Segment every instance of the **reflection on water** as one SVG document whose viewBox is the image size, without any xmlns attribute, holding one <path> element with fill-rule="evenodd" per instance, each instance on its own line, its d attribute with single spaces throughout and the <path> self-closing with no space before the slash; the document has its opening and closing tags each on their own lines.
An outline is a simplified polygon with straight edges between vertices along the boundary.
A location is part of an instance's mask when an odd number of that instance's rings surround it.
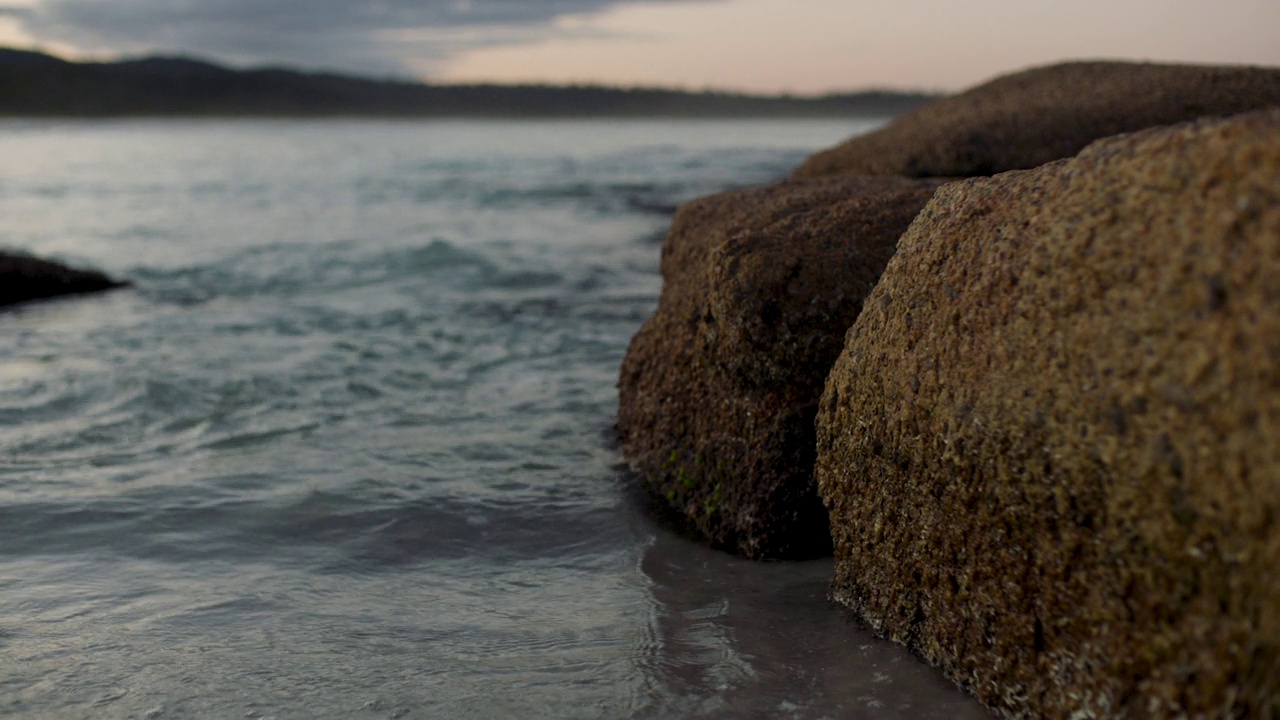
<svg viewBox="0 0 1280 720">
<path fill-rule="evenodd" d="M 762 718 L 937 718 L 941 720 L 991 717 L 977 702 L 900 646 L 877 638 L 848 612 L 827 599 L 833 566 L 832 560 L 762 563 L 746 561 L 704 547 L 645 520 L 651 539 L 638 564 L 650 592 L 649 623 L 635 650 L 649 703 L 637 717 Z"/>
</svg>

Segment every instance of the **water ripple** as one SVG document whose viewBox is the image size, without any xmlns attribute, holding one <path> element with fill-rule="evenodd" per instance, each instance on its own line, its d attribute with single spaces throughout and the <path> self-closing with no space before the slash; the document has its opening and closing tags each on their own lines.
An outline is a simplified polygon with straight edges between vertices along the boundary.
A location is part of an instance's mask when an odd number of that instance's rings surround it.
<svg viewBox="0 0 1280 720">
<path fill-rule="evenodd" d="M 823 601 L 828 574 L 785 565 L 751 566 L 669 537 L 623 497 L 616 449 L 604 441 L 616 408 L 616 371 L 631 335 L 653 308 L 660 285 L 656 247 L 675 205 L 697 195 L 780 176 L 812 146 L 844 136 L 849 124 L 120 121 L 99 123 L 0 123 L 6 157 L 0 169 L 7 240 L 131 278 L 134 290 L 31 306 L 0 314 L 0 653 L 0 715 L 36 717 L 809 717 L 858 715 L 874 700 L 890 714 L 916 697 L 867 680 L 881 674 L 938 696 L 936 689 L 894 666 L 860 664 L 846 622 Z"/>
</svg>

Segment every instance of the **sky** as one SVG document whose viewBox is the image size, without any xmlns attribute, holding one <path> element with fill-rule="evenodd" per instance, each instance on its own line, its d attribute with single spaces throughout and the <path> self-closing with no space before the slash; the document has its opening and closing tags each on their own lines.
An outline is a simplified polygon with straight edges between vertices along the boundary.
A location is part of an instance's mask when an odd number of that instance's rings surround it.
<svg viewBox="0 0 1280 720">
<path fill-rule="evenodd" d="M 79 60 L 155 54 L 187 54 L 235 66 L 275 65 L 438 82 L 569 82 L 808 94 L 874 88 L 956 91 L 1009 71 L 1070 59 L 1123 59 L 1198 63 L 1280 65 L 1280 0 L 766 0 L 0 0 L 0 46 L 36 48 Z"/>
</svg>

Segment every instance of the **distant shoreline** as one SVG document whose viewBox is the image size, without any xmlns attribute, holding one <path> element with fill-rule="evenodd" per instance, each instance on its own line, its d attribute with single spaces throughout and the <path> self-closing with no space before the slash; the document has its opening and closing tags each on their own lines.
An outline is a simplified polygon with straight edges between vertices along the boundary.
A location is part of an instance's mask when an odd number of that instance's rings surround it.
<svg viewBox="0 0 1280 720">
<path fill-rule="evenodd" d="M 261 119 L 343 118 L 360 119 L 470 118 L 479 119 L 666 118 L 676 119 L 885 117 L 897 115 L 937 99 L 937 95 L 918 92 L 879 90 L 811 96 L 763 95 L 710 91 L 571 85 L 433 85 L 276 68 L 237 70 L 196 59 L 181 57 L 153 57 L 104 63 L 72 62 L 38 52 L 0 48 L 0 118 L 238 118 Z"/>
</svg>

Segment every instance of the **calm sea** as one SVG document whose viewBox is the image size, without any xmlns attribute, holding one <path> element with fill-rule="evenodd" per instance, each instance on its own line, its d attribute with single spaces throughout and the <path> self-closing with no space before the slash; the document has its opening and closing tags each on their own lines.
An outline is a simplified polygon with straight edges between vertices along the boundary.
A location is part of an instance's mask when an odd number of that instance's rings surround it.
<svg viewBox="0 0 1280 720">
<path fill-rule="evenodd" d="M 656 304 L 659 242 L 675 205 L 702 194 L 777 179 L 809 152 L 875 125 L 859 121 L 629 122 L 10 122 L 0 123 L 0 245 L 99 268 L 137 283 L 130 291 L 26 306 L 0 314 L 0 715 L 23 718 L 927 718 L 984 717 L 983 710 L 897 647 L 877 641 L 826 597 L 831 562 L 753 564 L 701 548 L 651 521 L 610 440 L 617 369 L 630 337 Z"/>
</svg>

